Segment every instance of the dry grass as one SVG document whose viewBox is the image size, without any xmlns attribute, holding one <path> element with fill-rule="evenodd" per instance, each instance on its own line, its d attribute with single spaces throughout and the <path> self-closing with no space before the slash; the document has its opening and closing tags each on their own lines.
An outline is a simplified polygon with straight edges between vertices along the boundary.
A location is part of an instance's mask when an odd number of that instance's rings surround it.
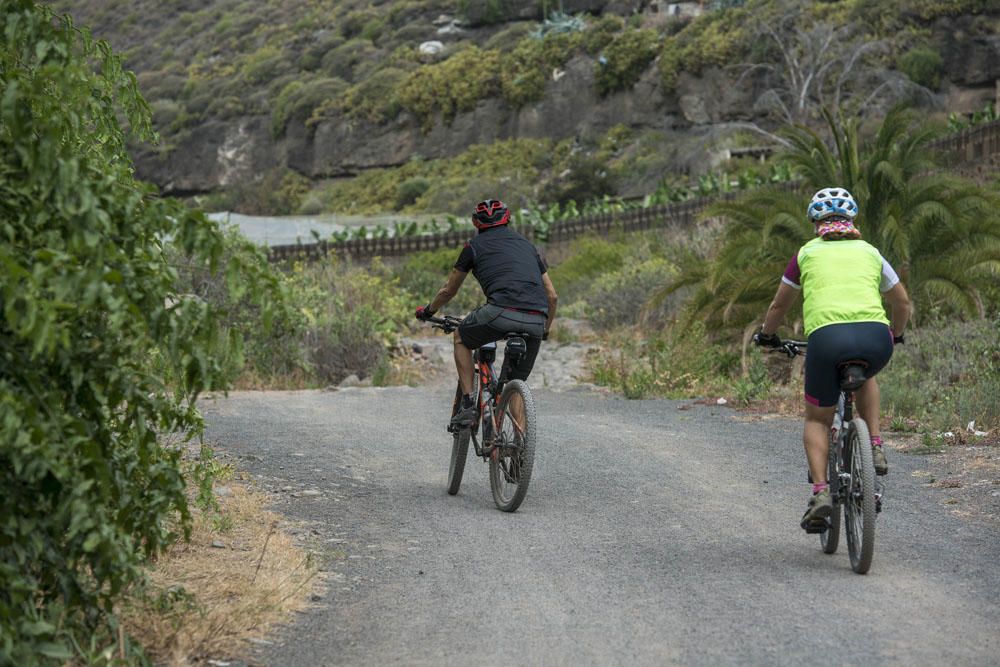
<svg viewBox="0 0 1000 667">
<path fill-rule="evenodd" d="M 126 631 L 143 645 L 154 663 L 178 666 L 200 663 L 209 658 L 234 657 L 247 653 L 248 639 L 264 637 L 272 626 L 288 620 L 293 613 L 306 608 L 311 595 L 319 585 L 315 566 L 309 554 L 280 529 L 280 517 L 265 509 L 266 497 L 240 480 L 231 480 L 217 487 L 219 510 L 196 510 L 190 543 L 181 541 L 149 568 L 151 586 L 146 598 L 134 598 L 124 605 L 122 611 Z"/>
</svg>

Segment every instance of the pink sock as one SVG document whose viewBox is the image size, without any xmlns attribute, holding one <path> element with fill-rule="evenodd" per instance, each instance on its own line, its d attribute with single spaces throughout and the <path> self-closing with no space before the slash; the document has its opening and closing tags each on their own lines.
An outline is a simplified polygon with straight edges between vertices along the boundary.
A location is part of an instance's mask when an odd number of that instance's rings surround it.
<svg viewBox="0 0 1000 667">
<path fill-rule="evenodd" d="M 813 495 L 814 495 L 824 490 L 827 490 L 829 485 L 827 481 L 822 483 L 812 483 L 812 491 Z"/>
<path fill-rule="evenodd" d="M 872 446 L 881 447 L 883 443 L 881 437 L 879 436 L 871 436 L 870 438 L 871 444 Z"/>
</svg>

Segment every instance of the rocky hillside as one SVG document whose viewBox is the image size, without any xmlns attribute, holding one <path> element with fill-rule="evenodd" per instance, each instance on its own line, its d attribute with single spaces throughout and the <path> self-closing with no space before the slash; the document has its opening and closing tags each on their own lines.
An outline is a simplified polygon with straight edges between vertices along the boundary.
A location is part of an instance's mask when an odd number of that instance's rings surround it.
<svg viewBox="0 0 1000 667">
<path fill-rule="evenodd" d="M 153 108 L 161 145 L 134 149 L 140 175 L 172 194 L 236 193 L 224 202 L 237 208 L 335 210 L 446 210 L 495 190 L 524 201 L 648 192 L 669 173 L 703 171 L 712 165 L 713 150 L 751 148 L 770 141 L 758 130 L 771 131 L 787 121 L 810 122 L 823 104 L 839 102 L 878 113 L 895 101 L 908 100 L 938 112 L 978 110 L 995 98 L 1000 69 L 1000 5 L 989 0 L 852 0 L 813 2 L 766 0 L 667 3 L 657 0 L 79 0 L 54 3 L 124 52 Z"/>
</svg>

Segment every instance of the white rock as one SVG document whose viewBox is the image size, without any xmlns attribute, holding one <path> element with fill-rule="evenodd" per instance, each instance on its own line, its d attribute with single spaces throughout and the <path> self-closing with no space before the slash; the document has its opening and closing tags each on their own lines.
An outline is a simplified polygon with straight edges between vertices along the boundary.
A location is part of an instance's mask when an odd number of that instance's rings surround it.
<svg viewBox="0 0 1000 667">
<path fill-rule="evenodd" d="M 725 405 L 729 402 L 723 397 L 721 397 L 717 399 L 716 403 L 719 405 Z"/>
<path fill-rule="evenodd" d="M 443 43 L 433 39 L 432 41 L 422 42 L 418 48 L 419 53 L 423 55 L 439 55 L 445 48 Z"/>
</svg>

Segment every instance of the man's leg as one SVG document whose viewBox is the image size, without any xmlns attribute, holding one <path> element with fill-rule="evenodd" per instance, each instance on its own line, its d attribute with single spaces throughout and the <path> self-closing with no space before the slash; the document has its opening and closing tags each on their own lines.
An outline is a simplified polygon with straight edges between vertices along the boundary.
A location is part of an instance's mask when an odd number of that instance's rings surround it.
<svg viewBox="0 0 1000 667">
<path fill-rule="evenodd" d="M 454 357 L 459 381 L 463 395 L 469 395 L 472 391 L 474 376 L 474 365 L 472 355 L 472 351 L 464 345 L 457 330 L 454 335 Z"/>
<path fill-rule="evenodd" d="M 520 379 L 527 382 L 528 378 L 533 367 L 541 346 L 541 334 L 530 337 L 526 340 L 527 347 L 525 356 L 520 361 L 515 369 L 512 369 L 511 377 L 514 379 Z M 525 421 L 524 406 L 520 396 L 515 394 L 512 398 L 509 404 L 509 410 L 512 418 L 520 430 L 524 431 Z"/>
</svg>

